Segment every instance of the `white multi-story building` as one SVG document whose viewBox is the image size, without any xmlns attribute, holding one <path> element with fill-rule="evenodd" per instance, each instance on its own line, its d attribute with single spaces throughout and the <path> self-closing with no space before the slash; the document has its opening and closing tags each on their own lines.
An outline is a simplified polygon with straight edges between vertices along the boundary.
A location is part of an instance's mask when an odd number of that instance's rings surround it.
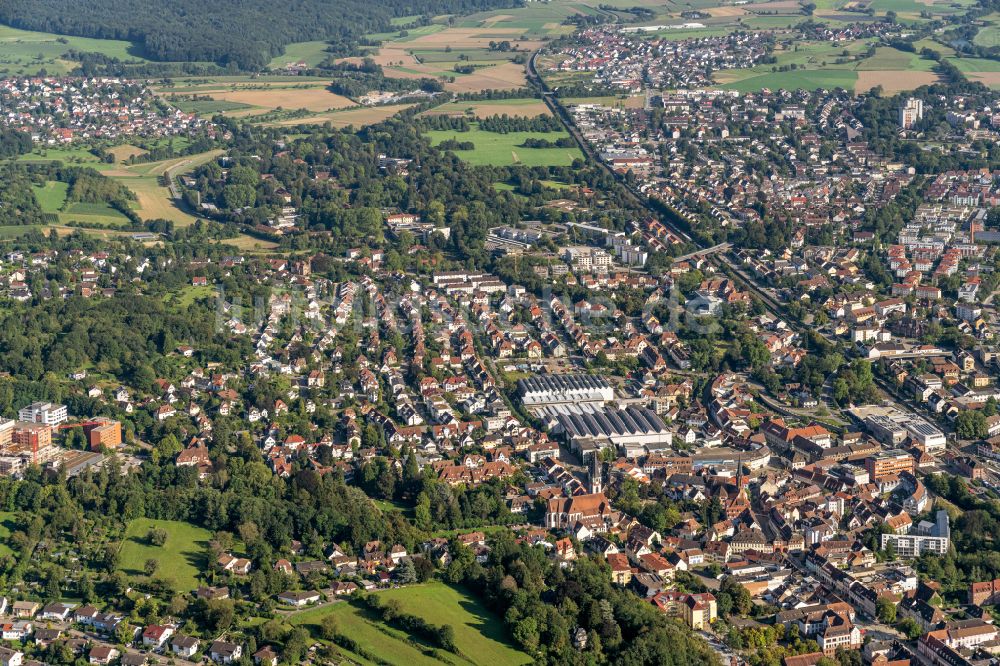
<svg viewBox="0 0 1000 666">
<path fill-rule="evenodd" d="M 923 118 L 923 101 L 915 98 L 909 98 L 906 102 L 904 106 L 899 109 L 899 120 L 900 126 L 904 129 L 909 129 Z"/>
<path fill-rule="evenodd" d="M 946 511 L 938 510 L 934 524 L 928 521 L 922 521 L 915 526 L 906 534 L 882 534 L 881 539 L 881 546 L 884 550 L 891 542 L 898 556 L 904 558 L 915 558 L 926 552 L 942 555 L 947 553 L 950 543 L 950 524 L 949 517 Z"/>
<path fill-rule="evenodd" d="M 48 402 L 35 402 L 19 410 L 18 417 L 19 420 L 54 426 L 64 422 L 68 419 L 68 413 L 66 405 L 59 405 Z"/>
</svg>

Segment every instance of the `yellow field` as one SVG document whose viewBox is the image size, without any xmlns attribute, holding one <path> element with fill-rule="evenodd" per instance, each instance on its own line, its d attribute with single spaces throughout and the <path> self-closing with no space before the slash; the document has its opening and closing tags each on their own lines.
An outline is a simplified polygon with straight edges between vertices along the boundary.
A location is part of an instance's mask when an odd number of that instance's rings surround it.
<svg viewBox="0 0 1000 666">
<path fill-rule="evenodd" d="M 290 126 L 308 124 L 320 124 L 328 122 L 334 127 L 341 128 L 352 125 L 358 127 L 378 123 L 405 109 L 410 108 L 413 104 L 392 105 L 360 108 L 300 118 L 289 119 L 264 124 L 274 126 Z"/>
<path fill-rule="evenodd" d="M 114 157 L 116 163 L 126 161 L 129 157 L 143 155 L 146 151 L 136 146 L 129 144 L 116 146 L 108 150 Z"/>
<path fill-rule="evenodd" d="M 263 251 L 272 250 L 278 247 L 278 243 L 262 240 L 245 234 L 241 234 L 235 238 L 222 240 L 220 244 L 232 246 L 242 251 L 247 251 L 258 250 Z"/>
<path fill-rule="evenodd" d="M 269 88 L 206 92 L 214 99 L 241 103 L 268 109 L 275 109 L 279 107 L 286 109 L 305 109 L 318 112 L 353 106 L 357 104 L 348 98 L 333 93 L 325 88 Z"/>
<path fill-rule="evenodd" d="M 223 112 L 224 115 L 238 117 L 269 112 L 281 107 L 286 110 L 306 109 L 317 113 L 357 105 L 352 100 L 328 91 L 330 81 L 312 80 L 306 82 L 274 81 L 236 81 L 228 84 L 225 80 L 216 80 L 215 82 L 203 83 L 172 88 L 164 88 L 157 90 L 160 94 L 168 97 L 173 94 L 191 94 L 208 97 L 213 100 L 230 102 L 248 105 L 253 108 L 239 108 Z"/>
<path fill-rule="evenodd" d="M 872 71 L 863 70 L 857 71 L 858 79 L 855 88 L 855 92 L 863 92 L 880 85 L 886 93 L 891 94 L 902 91 L 912 90 L 921 86 L 933 84 L 940 79 L 934 72 L 918 71 L 894 70 Z"/>
<path fill-rule="evenodd" d="M 495 66 L 478 69 L 472 74 L 457 77 L 453 83 L 446 84 L 446 89 L 457 92 L 473 92 L 490 89 L 507 90 L 526 86 L 525 66 L 511 62 L 507 62 Z"/>
</svg>

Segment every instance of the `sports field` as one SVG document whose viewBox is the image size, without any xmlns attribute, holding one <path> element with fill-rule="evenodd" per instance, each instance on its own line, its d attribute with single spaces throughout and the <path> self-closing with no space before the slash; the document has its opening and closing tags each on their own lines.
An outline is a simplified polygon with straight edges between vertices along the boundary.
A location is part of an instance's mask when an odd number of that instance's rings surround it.
<svg viewBox="0 0 1000 666">
<path fill-rule="evenodd" d="M 120 552 L 120 570 L 132 577 L 145 576 L 144 566 L 147 559 L 158 559 L 160 566 L 155 576 L 172 581 L 177 590 L 192 590 L 199 586 L 199 577 L 206 567 L 204 557 L 206 548 L 212 536 L 209 531 L 184 522 L 144 519 L 131 520 L 127 528 Z M 146 537 L 152 527 L 162 528 L 168 532 L 168 538 L 161 548 L 149 544 Z"/>
<path fill-rule="evenodd" d="M 425 132 L 434 146 L 449 139 L 461 142 L 473 142 L 474 150 L 454 151 L 463 161 L 476 166 L 492 165 L 501 166 L 520 164 L 527 166 L 568 166 L 576 159 L 582 159 L 583 155 L 579 148 L 526 148 L 521 146 L 527 138 L 544 139 L 552 142 L 570 135 L 566 132 L 514 132 L 503 134 L 473 129 L 468 132 L 458 132 L 450 130 L 438 130 Z"/>
</svg>

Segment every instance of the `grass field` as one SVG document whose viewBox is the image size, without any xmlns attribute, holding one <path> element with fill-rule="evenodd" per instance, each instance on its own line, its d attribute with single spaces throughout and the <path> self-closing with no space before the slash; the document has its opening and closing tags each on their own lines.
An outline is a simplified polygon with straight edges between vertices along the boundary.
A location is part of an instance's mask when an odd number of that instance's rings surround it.
<svg viewBox="0 0 1000 666">
<path fill-rule="evenodd" d="M 960 70 L 965 73 L 972 72 L 1000 72 L 1000 61 L 981 58 L 949 58 L 948 61 L 953 64 Z"/>
<path fill-rule="evenodd" d="M 262 240 L 245 234 L 242 234 L 234 238 L 221 240 L 221 244 L 231 246 L 242 251 L 264 251 L 276 249 L 279 245 L 275 242 Z"/>
<path fill-rule="evenodd" d="M 114 156 L 115 162 L 123 162 L 134 156 L 137 157 L 147 153 L 144 149 L 138 147 L 130 144 L 124 144 L 108 149 L 108 152 Z"/>
<path fill-rule="evenodd" d="M 512 647 L 506 637 L 502 622 L 477 600 L 450 586 L 438 582 L 378 592 L 381 599 L 397 599 L 404 612 L 415 614 L 433 623 L 451 625 L 455 632 L 455 641 L 463 658 L 439 650 L 437 654 L 453 663 L 467 663 L 498 665 L 517 665 L 531 663 L 528 655 Z M 425 654 L 410 642 L 405 634 L 371 619 L 359 609 L 347 603 L 340 603 L 294 614 L 290 617 L 291 624 L 316 627 L 326 615 L 332 613 L 339 617 L 340 632 L 350 636 L 389 663 L 410 666 L 439 663 Z"/>
<path fill-rule="evenodd" d="M 8 543 L 13 530 L 15 514 L 12 512 L 0 512 L 0 556 L 13 555 L 13 551 Z"/>
<path fill-rule="evenodd" d="M 469 151 L 454 151 L 462 160 L 477 166 L 489 165 L 498 166 L 521 164 L 528 166 L 568 166 L 577 158 L 584 158 L 579 148 L 525 148 L 520 146 L 527 138 L 538 138 L 552 141 L 569 136 L 568 132 L 551 132 L 547 133 L 529 132 L 514 132 L 503 134 L 474 129 L 468 132 L 457 132 L 449 130 L 438 130 L 426 132 L 434 146 L 450 138 L 460 142 L 472 141 L 476 149 Z"/>
<path fill-rule="evenodd" d="M 96 52 L 127 61 L 147 61 L 143 58 L 135 55 L 138 47 L 127 41 L 93 39 L 22 30 L 0 25 L 0 74 L 9 75 L 34 75 L 44 68 L 51 75 L 66 74 L 79 64 L 62 58 L 69 50 L 84 52 Z"/>
<path fill-rule="evenodd" d="M 285 46 L 285 53 L 272 59 L 269 65 L 269 69 L 280 69 L 289 65 L 302 62 L 311 67 L 319 64 L 329 55 L 326 51 L 329 42 L 323 41 L 308 41 L 293 43 Z"/>
<path fill-rule="evenodd" d="M 18 161 L 33 162 L 45 162 L 60 161 L 68 165 L 87 166 L 99 171 L 114 168 L 114 166 L 103 162 L 97 157 L 84 148 L 52 148 L 40 147 L 29 153 L 24 154 L 17 157 Z"/>
<path fill-rule="evenodd" d="M 160 564 L 157 576 L 171 580 L 178 590 L 194 590 L 198 585 L 198 579 L 201 572 L 205 567 L 204 557 L 205 549 L 211 537 L 211 532 L 184 522 L 146 519 L 138 519 L 130 522 L 126 531 L 120 554 L 120 568 L 125 574 L 135 577 L 145 575 L 143 569 L 146 560 L 152 558 L 158 560 Z M 167 530 L 168 538 L 163 547 L 148 545 L 146 535 L 153 526 Z"/>
<path fill-rule="evenodd" d="M 171 100 L 172 105 L 187 113 L 209 116 L 217 114 L 252 109 L 255 107 L 246 103 L 232 101 L 211 99 L 204 100 L 199 99 L 197 100 Z"/>
<path fill-rule="evenodd" d="M 211 285 L 201 286 L 187 285 L 169 297 L 169 304 L 182 310 L 187 308 L 198 300 L 207 297 L 212 297 L 215 293 L 215 288 Z"/>
<path fill-rule="evenodd" d="M 973 42 L 979 46 L 989 47 L 1000 46 L 1000 12 L 995 12 L 983 17 L 983 21 L 987 24 L 974 36 Z"/>
<path fill-rule="evenodd" d="M 96 224 L 108 226 L 126 226 L 131 224 L 130 220 L 120 212 L 105 203 L 89 203 L 77 202 L 68 204 L 63 212 L 58 213 L 59 221 L 65 224 L 73 222 Z"/>
<path fill-rule="evenodd" d="M 861 71 L 892 70 L 921 71 L 930 71 L 936 63 L 932 60 L 923 58 L 915 53 L 910 53 L 890 47 L 878 47 L 873 57 L 865 59 L 858 63 L 856 70 Z"/>
<path fill-rule="evenodd" d="M 446 103 L 427 111 L 423 115 L 463 115 L 467 114 L 481 118 L 493 115 L 501 115 L 534 117 L 540 115 L 551 115 L 551 111 L 541 99 L 523 98 L 515 99 L 496 100 L 477 102 L 459 101 Z"/>
<path fill-rule="evenodd" d="M 43 212 L 50 213 L 56 213 L 60 211 L 65 203 L 66 198 L 68 191 L 68 184 L 56 181 L 48 181 L 42 186 L 33 186 L 34 195 Z"/>
</svg>

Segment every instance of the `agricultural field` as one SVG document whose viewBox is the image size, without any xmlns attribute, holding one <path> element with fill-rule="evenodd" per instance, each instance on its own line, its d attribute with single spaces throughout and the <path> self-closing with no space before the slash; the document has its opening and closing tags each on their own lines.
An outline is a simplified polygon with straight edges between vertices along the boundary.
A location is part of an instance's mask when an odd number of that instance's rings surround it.
<svg viewBox="0 0 1000 666">
<path fill-rule="evenodd" d="M 724 70 L 716 73 L 715 78 L 724 88 L 750 92 L 767 88 L 771 90 L 801 88 L 808 89 L 841 87 L 847 90 L 864 91 L 880 85 L 886 93 L 893 93 L 933 83 L 939 78 L 932 70 L 935 63 L 918 55 L 888 47 L 878 47 L 872 57 L 864 57 L 869 47 L 863 40 L 846 45 L 812 44 L 795 45 L 791 50 L 776 51 L 777 63 L 741 70 Z M 770 71 L 784 66 L 796 66 L 794 70 Z"/>
<path fill-rule="evenodd" d="M 219 113 L 240 117 L 272 112 L 280 109 L 289 111 L 303 109 L 311 112 L 318 113 L 356 106 L 356 102 L 328 90 L 330 80 L 326 79 L 244 81 L 241 77 L 216 77 L 206 82 L 185 84 L 160 88 L 156 91 L 169 102 L 188 112 L 209 116 Z M 172 98 L 174 94 L 196 96 L 196 100 Z"/>
<path fill-rule="evenodd" d="M 456 664 L 471 662 L 501 665 L 515 665 L 531 663 L 528 655 L 511 647 L 504 633 L 503 625 L 476 599 L 451 586 L 436 582 L 377 592 L 381 599 L 396 599 L 404 612 L 415 614 L 433 623 L 451 625 L 455 632 L 455 641 L 462 656 L 437 650 L 437 657 Z M 408 666 L 441 663 L 428 656 L 418 647 L 420 643 L 412 640 L 404 633 L 369 617 L 364 611 L 348 603 L 338 603 L 294 614 L 289 617 L 291 624 L 316 628 L 327 614 L 334 613 L 339 621 L 339 631 L 353 638 L 387 662 Z"/>
<path fill-rule="evenodd" d="M 211 538 L 211 532 L 185 522 L 144 519 L 130 521 L 121 546 L 119 570 L 132 577 L 144 576 L 144 564 L 149 559 L 158 559 L 160 567 L 156 575 L 172 581 L 176 589 L 186 591 L 194 590 L 199 584 L 199 576 L 206 566 L 204 559 L 206 548 Z M 163 547 L 148 544 L 146 536 L 153 526 L 167 531 L 168 537 Z"/>
<path fill-rule="evenodd" d="M 68 185 L 62 182 L 48 181 L 43 185 L 32 188 L 39 205 L 44 212 L 56 215 L 60 223 L 65 225 L 74 222 L 107 226 L 127 226 L 130 222 L 128 218 L 117 210 L 104 203 L 67 202 Z"/>
<path fill-rule="evenodd" d="M 576 159 L 582 159 L 583 155 L 579 148 L 526 148 L 522 146 L 526 139 L 532 138 L 552 141 L 569 136 L 568 132 L 512 132 L 504 134 L 473 129 L 467 132 L 458 132 L 451 130 L 435 130 L 424 133 L 431 139 L 433 145 L 437 145 L 444 141 L 451 139 L 461 142 L 472 142 L 475 146 L 474 150 L 454 151 L 462 160 L 472 165 L 481 166 L 487 165 L 498 166 L 521 164 L 528 166 L 568 166 Z"/>
<path fill-rule="evenodd" d="M 66 74 L 76 67 L 79 63 L 62 58 L 68 51 L 95 52 L 126 61 L 147 61 L 138 55 L 139 47 L 127 41 L 93 39 L 22 30 L 0 25 L 0 74 L 9 76 L 16 75 L 36 75 L 43 69 L 50 74 L 57 75 Z"/>
<path fill-rule="evenodd" d="M 482 118 L 494 115 L 533 117 L 540 115 L 551 115 L 551 111 L 543 101 L 539 99 L 524 98 L 526 99 L 514 99 L 479 101 L 475 102 L 464 101 L 448 102 L 427 111 L 422 115 L 442 115 L 461 116 L 466 115 L 478 118 Z"/>
<path fill-rule="evenodd" d="M 385 69 L 387 76 L 415 79 L 425 77 L 445 78 L 447 91 L 472 92 L 487 89 L 514 89 L 526 85 L 524 66 L 513 61 L 519 54 L 524 57 L 541 46 L 546 40 L 571 33 L 574 27 L 561 24 L 569 16 L 577 14 L 595 14 L 598 10 L 578 2 L 556 0 L 549 3 L 528 3 L 524 7 L 477 13 L 455 19 L 453 24 L 447 24 L 446 17 L 438 17 L 433 24 L 400 33 L 369 34 L 369 38 L 381 41 L 383 45 L 370 56 Z M 511 52 L 490 49 L 490 42 L 510 42 Z M 455 65 L 470 65 L 476 68 L 471 74 L 455 73 Z"/>
<path fill-rule="evenodd" d="M 994 60 L 978 58 L 962 58 L 954 57 L 947 60 L 957 67 L 965 76 L 968 80 L 982 83 L 993 88 L 1000 88 L 1000 62 Z"/>
<path fill-rule="evenodd" d="M 274 126 L 292 126 L 330 123 L 332 127 L 341 128 L 351 126 L 360 127 L 378 123 L 412 106 L 412 104 L 391 105 L 365 107 L 308 116 L 283 119 L 262 124 Z"/>
</svg>

